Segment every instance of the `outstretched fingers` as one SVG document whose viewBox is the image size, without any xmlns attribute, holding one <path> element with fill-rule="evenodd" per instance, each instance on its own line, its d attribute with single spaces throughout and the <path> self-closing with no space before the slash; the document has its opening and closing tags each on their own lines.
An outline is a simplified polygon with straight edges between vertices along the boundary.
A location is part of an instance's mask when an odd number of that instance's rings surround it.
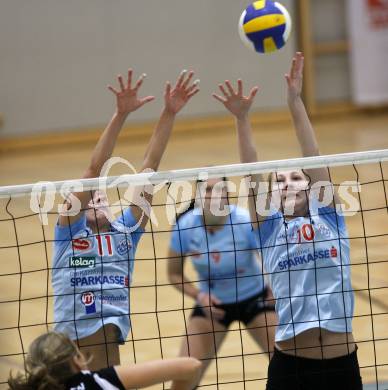
<svg viewBox="0 0 388 390">
<path fill-rule="evenodd" d="M 181 87 L 184 79 L 187 73 L 187 70 L 183 70 L 180 74 L 180 76 L 179 76 L 175 86 L 174 88 L 177 89 Z"/>
<path fill-rule="evenodd" d="M 297 64 L 296 62 L 297 69 L 297 73 L 300 77 L 303 73 L 304 61 L 304 57 L 302 53 L 300 52 L 298 52 L 297 55 Z"/>
<path fill-rule="evenodd" d="M 230 96 L 226 91 L 224 86 L 223 84 L 219 84 L 219 88 L 222 93 L 225 97 L 225 98 L 229 98 Z"/>
<path fill-rule="evenodd" d="M 121 92 L 124 92 L 125 91 L 125 87 L 122 75 L 118 75 L 118 77 L 117 77 L 121 90 Z"/>
<path fill-rule="evenodd" d="M 197 88 L 200 82 L 200 80 L 198 79 L 194 81 L 192 85 L 188 88 L 186 89 L 186 93 L 190 93 L 195 89 Z"/>
<path fill-rule="evenodd" d="M 198 85 L 199 87 L 200 80 L 198 79 L 196 80 L 195 80 L 191 86 L 185 90 L 186 95 L 187 97 L 187 99 L 189 99 L 197 93 L 198 93 L 200 89 L 199 89 Z"/>
<path fill-rule="evenodd" d="M 259 87 L 255 86 L 257 87 L 253 87 L 248 98 L 251 102 L 254 99 L 259 89 Z"/>
<path fill-rule="evenodd" d="M 222 97 L 214 93 L 212 95 L 215 99 L 224 104 L 225 102 L 226 104 L 227 100 L 225 97 Z"/>
<path fill-rule="evenodd" d="M 199 92 L 200 89 L 197 87 L 196 88 L 187 94 L 187 99 L 189 99 Z"/>
<path fill-rule="evenodd" d="M 233 88 L 230 81 L 228 80 L 226 80 L 225 83 L 230 94 L 232 96 L 236 95 L 236 93 Z"/>
<path fill-rule="evenodd" d="M 187 89 L 187 88 L 189 85 L 193 77 L 194 73 L 194 71 L 190 71 L 188 75 L 188 76 L 185 81 L 184 80 L 181 86 L 183 87 L 181 88 Z"/>
<path fill-rule="evenodd" d="M 107 86 L 107 87 L 113 94 L 118 95 L 119 93 L 119 91 L 115 89 L 115 88 L 110 85 Z"/>
<path fill-rule="evenodd" d="M 143 105 L 152 101 L 155 100 L 155 96 L 149 96 L 142 98 L 140 101 L 140 106 L 144 106 Z"/>
<path fill-rule="evenodd" d="M 169 96 L 171 92 L 171 84 L 168 80 L 166 83 L 165 90 L 165 96 Z"/>
<path fill-rule="evenodd" d="M 127 80 L 127 88 L 131 89 L 129 88 L 131 88 L 131 84 L 132 80 L 133 71 L 130 67 L 130 69 L 128 69 Z"/>
<path fill-rule="evenodd" d="M 145 79 L 146 75 L 144 72 L 139 78 L 135 85 L 134 90 L 135 91 L 137 92 L 143 83 L 144 79 Z"/>
<path fill-rule="evenodd" d="M 303 72 L 304 60 L 303 54 L 301 52 L 297 52 L 292 61 L 291 69 L 289 75 L 288 73 L 288 78 L 290 79 L 294 79 L 301 76 Z"/>
<path fill-rule="evenodd" d="M 238 79 L 237 83 L 238 85 L 237 95 L 240 97 L 244 96 L 243 95 L 243 84 L 241 79 Z"/>
</svg>

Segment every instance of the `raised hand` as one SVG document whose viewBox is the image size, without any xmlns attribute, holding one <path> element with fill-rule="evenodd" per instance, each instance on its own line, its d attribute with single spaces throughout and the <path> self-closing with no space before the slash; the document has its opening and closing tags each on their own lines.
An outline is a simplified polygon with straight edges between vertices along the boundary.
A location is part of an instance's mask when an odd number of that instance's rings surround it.
<svg viewBox="0 0 388 390">
<path fill-rule="evenodd" d="M 219 84 L 219 88 L 223 95 L 223 96 L 218 95 L 213 92 L 212 96 L 223 104 L 227 110 L 231 112 L 236 118 L 241 119 L 246 117 L 251 107 L 255 97 L 258 91 L 258 86 L 252 88 L 248 96 L 243 96 L 243 82 L 239 78 L 238 83 L 237 90 L 234 90 L 229 80 L 225 80 L 225 87 L 223 84 Z"/>
<path fill-rule="evenodd" d="M 194 73 L 192 70 L 187 75 L 187 71 L 183 70 L 181 73 L 173 89 L 169 81 L 166 85 L 164 97 L 165 101 L 165 110 L 170 113 L 177 114 L 195 94 L 199 92 L 198 83 L 199 85 L 199 79 L 191 83 Z"/>
<path fill-rule="evenodd" d="M 135 84 L 133 88 L 131 87 L 132 82 L 133 70 L 129 68 L 127 83 L 125 84 L 122 76 L 120 74 L 117 78 L 120 88 L 120 90 L 118 90 L 113 87 L 109 85 L 107 88 L 115 94 L 116 98 L 117 113 L 121 115 L 127 115 L 141 107 L 145 104 L 155 99 L 155 96 L 149 96 L 142 98 L 138 98 L 138 92 L 146 76 L 145 74 L 142 74 Z"/>
<path fill-rule="evenodd" d="M 300 97 L 302 92 L 303 82 L 303 76 L 304 58 L 302 52 L 297 52 L 292 61 L 290 73 L 285 75 L 288 87 L 288 99 L 292 100 Z"/>
</svg>

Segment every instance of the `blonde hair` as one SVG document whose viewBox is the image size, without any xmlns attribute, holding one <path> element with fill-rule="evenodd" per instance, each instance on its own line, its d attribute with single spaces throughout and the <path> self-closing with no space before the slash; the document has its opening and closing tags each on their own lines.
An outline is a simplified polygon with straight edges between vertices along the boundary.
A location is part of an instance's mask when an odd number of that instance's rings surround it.
<svg viewBox="0 0 388 390">
<path fill-rule="evenodd" d="M 35 339 L 30 346 L 26 361 L 26 371 L 24 375 L 19 373 L 13 378 L 11 373 L 8 382 L 8 384 L 11 390 L 63 390 L 66 381 L 75 374 L 71 359 L 79 353 L 76 346 L 69 337 L 62 333 L 50 332 Z"/>
</svg>

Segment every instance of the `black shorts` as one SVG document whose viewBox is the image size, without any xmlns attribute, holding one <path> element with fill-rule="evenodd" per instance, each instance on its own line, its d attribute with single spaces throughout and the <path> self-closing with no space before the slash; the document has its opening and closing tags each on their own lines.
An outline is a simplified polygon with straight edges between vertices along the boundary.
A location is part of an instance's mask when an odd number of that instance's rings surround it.
<svg viewBox="0 0 388 390">
<path fill-rule="evenodd" d="M 217 321 L 228 328 L 233 321 L 242 321 L 246 327 L 257 315 L 267 311 L 274 311 L 274 306 L 273 301 L 267 301 L 268 295 L 268 289 L 265 289 L 264 291 L 246 300 L 231 304 L 224 304 L 215 306 L 225 311 L 225 317 Z M 200 305 L 196 304 L 192 312 L 191 317 L 207 317 L 203 309 Z"/>
<path fill-rule="evenodd" d="M 330 359 L 314 359 L 297 357 L 283 353 L 275 348 L 275 352 L 269 364 L 268 371 L 268 380 L 266 390 L 362 390 L 362 383 L 356 351 L 348 355 Z"/>
</svg>

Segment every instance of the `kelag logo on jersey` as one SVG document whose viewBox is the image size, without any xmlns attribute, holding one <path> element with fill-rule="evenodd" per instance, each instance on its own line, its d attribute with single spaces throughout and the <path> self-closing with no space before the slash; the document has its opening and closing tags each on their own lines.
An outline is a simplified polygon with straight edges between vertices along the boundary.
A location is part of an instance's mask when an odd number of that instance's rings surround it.
<svg viewBox="0 0 388 390">
<path fill-rule="evenodd" d="M 132 244 L 129 239 L 122 239 L 118 244 L 116 248 L 117 252 L 122 256 L 128 253 L 132 246 Z"/>
<path fill-rule="evenodd" d="M 76 239 L 72 240 L 72 246 L 74 250 L 83 251 L 87 251 L 91 249 L 92 245 L 91 240 L 83 238 L 78 238 L 80 239 Z"/>
<path fill-rule="evenodd" d="M 84 306 L 85 306 L 86 314 L 89 314 L 96 313 L 95 298 L 95 296 L 93 292 L 84 292 L 81 296 L 81 301 Z"/>
<path fill-rule="evenodd" d="M 95 257 L 75 256 L 73 256 L 69 258 L 69 267 L 72 268 L 94 268 L 95 266 Z"/>
</svg>

